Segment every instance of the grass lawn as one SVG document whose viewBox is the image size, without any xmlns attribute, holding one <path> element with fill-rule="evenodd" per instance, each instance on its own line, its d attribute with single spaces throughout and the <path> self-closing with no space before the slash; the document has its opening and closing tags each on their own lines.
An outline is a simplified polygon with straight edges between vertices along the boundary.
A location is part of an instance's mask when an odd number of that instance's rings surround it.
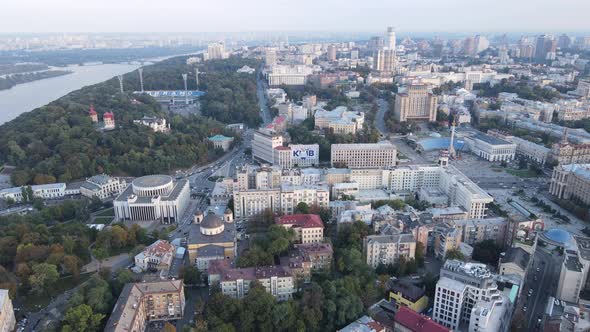
<svg viewBox="0 0 590 332">
<path fill-rule="evenodd" d="M 56 297 L 64 292 L 77 286 L 88 280 L 91 277 L 93 273 L 87 273 L 85 274 L 81 274 L 77 281 L 70 276 L 59 279 L 56 283 L 52 288 L 49 294 L 41 295 L 43 296 L 24 295 L 23 305 L 27 311 L 37 311 L 47 306 L 51 301 L 51 297 Z"/>
<path fill-rule="evenodd" d="M 98 216 L 100 217 L 95 217 L 94 222 L 96 224 L 107 224 L 111 223 L 114 218 L 113 216 L 104 217 L 102 216 Z"/>
<path fill-rule="evenodd" d="M 97 213 L 96 214 L 97 217 L 114 217 L 114 210 L 113 208 L 110 208 L 103 210 Z"/>
<path fill-rule="evenodd" d="M 538 177 L 538 175 L 533 171 L 529 169 L 518 170 L 514 169 L 506 169 L 506 172 L 512 175 L 523 178 L 531 178 Z"/>
</svg>

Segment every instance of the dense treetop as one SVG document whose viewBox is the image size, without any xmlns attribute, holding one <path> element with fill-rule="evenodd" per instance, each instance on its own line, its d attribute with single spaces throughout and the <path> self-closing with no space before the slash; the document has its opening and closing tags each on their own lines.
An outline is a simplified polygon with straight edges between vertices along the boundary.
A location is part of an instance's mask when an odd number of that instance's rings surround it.
<svg viewBox="0 0 590 332">
<path fill-rule="evenodd" d="M 207 146 L 206 137 L 224 132 L 224 124 L 208 117 L 193 115 L 186 117 L 166 113 L 154 99 L 146 95 L 141 96 L 133 95 L 130 91 L 139 90 L 138 72 L 126 74 L 124 79 L 125 93 L 121 95 L 117 78 L 75 91 L 45 106 L 24 114 L 0 127 L 0 162 L 18 166 L 12 178 L 16 185 L 61 181 L 66 182 L 104 172 L 111 174 L 139 176 L 156 173 L 167 173 L 178 168 L 187 168 L 196 164 L 204 164 L 218 157 L 222 153 Z M 203 98 L 202 114 L 228 122 L 255 122 L 259 119 L 256 106 L 255 75 L 236 74 L 234 70 L 246 64 L 253 65 L 257 64 L 251 60 L 232 58 L 227 60 L 211 61 L 202 65 L 202 87 L 209 93 Z M 193 80 L 189 82 L 189 89 L 194 89 L 194 67 L 186 65 L 186 57 L 178 57 L 144 68 L 144 86 L 146 90 L 157 89 L 183 89 L 182 73 L 192 73 Z M 92 103 L 101 118 L 107 110 L 115 114 L 117 127 L 114 131 L 102 132 L 97 130 L 88 116 L 88 109 Z M 170 134 L 154 133 L 148 128 L 132 124 L 134 120 L 145 116 L 167 117 L 173 130 Z M 213 106 L 219 102 L 212 100 L 220 95 L 222 107 Z M 252 109 L 256 112 L 255 116 L 249 113 Z M 225 90 L 219 93 L 222 86 Z"/>
</svg>

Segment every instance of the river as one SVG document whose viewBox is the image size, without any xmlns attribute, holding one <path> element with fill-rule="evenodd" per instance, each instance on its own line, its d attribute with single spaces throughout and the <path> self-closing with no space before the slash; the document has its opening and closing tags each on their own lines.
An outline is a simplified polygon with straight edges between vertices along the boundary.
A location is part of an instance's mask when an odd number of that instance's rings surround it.
<svg viewBox="0 0 590 332">
<path fill-rule="evenodd" d="M 130 72 L 142 66 L 139 64 L 107 64 L 84 66 L 74 65 L 59 69 L 69 70 L 74 73 L 66 75 L 31 82 L 17 85 L 10 89 L 0 91 L 0 125 L 11 120 L 24 113 L 47 104 L 71 92 L 86 86 L 102 82 L 118 75 Z"/>
</svg>

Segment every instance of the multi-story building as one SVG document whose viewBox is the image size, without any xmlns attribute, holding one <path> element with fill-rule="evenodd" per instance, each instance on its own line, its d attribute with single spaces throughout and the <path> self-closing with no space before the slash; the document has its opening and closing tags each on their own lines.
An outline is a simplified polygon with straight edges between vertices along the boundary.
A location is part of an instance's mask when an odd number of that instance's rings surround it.
<svg viewBox="0 0 590 332">
<path fill-rule="evenodd" d="M 581 97 L 590 99 L 590 80 L 579 79 L 577 89 L 575 90 L 575 94 Z"/>
<path fill-rule="evenodd" d="M 105 112 L 103 115 L 103 129 L 106 130 L 111 130 L 115 129 L 116 125 L 114 113 L 110 112 Z"/>
<path fill-rule="evenodd" d="M 590 105 L 574 99 L 570 100 L 561 100 L 557 101 L 556 106 L 557 116 L 558 120 L 563 121 L 575 121 L 585 119 L 590 117 Z"/>
<path fill-rule="evenodd" d="M 432 94 L 429 89 L 428 85 L 424 84 L 410 84 L 405 91 L 396 94 L 394 111 L 395 119 L 400 122 L 403 122 L 416 120 L 432 122 L 436 121 L 436 116 L 438 101 L 438 97 Z"/>
<path fill-rule="evenodd" d="M 309 144 L 305 145 L 301 144 L 290 144 L 288 147 L 278 146 L 274 148 L 274 165 L 276 165 L 283 169 L 289 169 L 295 167 L 311 167 L 319 164 L 319 144 Z"/>
<path fill-rule="evenodd" d="M 274 87 L 282 85 L 305 85 L 306 82 L 309 75 L 313 74 L 313 67 L 306 65 L 273 65 L 267 75 L 267 77 L 269 86 Z"/>
<path fill-rule="evenodd" d="M 566 142 L 564 142 L 553 144 L 550 155 L 550 159 L 560 164 L 579 164 L 590 163 L 590 143 L 573 144 Z"/>
<path fill-rule="evenodd" d="M 402 307 L 395 313 L 394 320 L 394 327 L 393 332 L 449 332 L 452 331 L 434 321 L 429 317 L 421 314 L 407 307 Z"/>
<path fill-rule="evenodd" d="M 472 137 L 465 137 L 465 141 L 469 147 L 472 153 L 479 157 L 492 162 L 509 161 L 513 160 L 516 153 L 517 145 L 496 137 L 480 133 Z"/>
<path fill-rule="evenodd" d="M 319 109 L 315 111 L 314 118 L 315 127 L 322 129 L 329 129 L 338 134 L 355 134 L 361 130 L 362 130 L 364 123 L 364 113 L 359 111 L 348 111 L 347 106 L 340 106 L 330 111 Z"/>
<path fill-rule="evenodd" d="M 30 186 L 34 198 L 47 199 L 56 199 L 64 197 L 66 193 L 66 183 L 52 183 L 54 184 L 34 185 Z M 21 202 L 23 199 L 23 191 L 28 191 L 26 186 L 18 187 L 8 188 L 0 190 L 0 198 L 6 200 L 11 199 L 16 202 Z"/>
<path fill-rule="evenodd" d="M 333 255 L 333 251 L 332 247 L 330 243 L 309 243 L 305 244 L 295 244 L 294 247 L 303 258 L 311 262 L 311 268 L 315 270 L 326 270 L 330 269 L 332 261 Z"/>
<path fill-rule="evenodd" d="M 530 255 L 527 251 L 520 247 L 511 247 L 500 257 L 500 261 L 498 270 L 501 275 L 508 275 L 512 274 L 520 276 L 522 280 L 525 280 L 526 278 L 527 271 L 531 262 Z"/>
<path fill-rule="evenodd" d="M 535 162 L 540 165 L 544 165 L 547 161 L 550 155 L 551 151 L 550 149 L 546 147 L 518 137 L 513 136 L 507 133 L 496 130 L 488 130 L 487 134 L 491 136 L 499 138 L 511 143 L 516 144 L 516 155 L 531 161 Z"/>
<path fill-rule="evenodd" d="M 397 151 L 396 147 L 392 144 L 388 142 L 379 142 L 381 143 L 369 144 L 332 144 L 331 149 L 331 166 L 335 165 L 352 168 L 373 167 L 386 167 L 396 165 Z"/>
<path fill-rule="evenodd" d="M 376 51 L 373 58 L 374 62 L 373 65 L 373 69 L 380 72 L 384 72 L 391 73 L 395 72 L 396 68 L 396 50 L 384 47 Z"/>
<path fill-rule="evenodd" d="M 119 195 L 127 186 L 125 179 L 113 177 L 111 177 L 105 174 L 100 174 L 102 175 L 97 175 L 87 178 L 85 182 L 81 184 L 80 189 L 80 193 L 81 195 L 89 198 L 96 197 L 102 200 L 106 199 L 110 197 Z"/>
<path fill-rule="evenodd" d="M 290 268 L 285 266 L 254 267 L 246 268 L 235 268 L 226 260 L 210 261 L 208 273 L 209 285 L 219 285 L 222 293 L 236 299 L 240 299 L 246 296 L 251 288 L 251 284 L 256 281 L 264 287 L 266 291 L 281 301 L 289 300 L 295 292 L 295 282 L 293 274 Z"/>
<path fill-rule="evenodd" d="M 279 146 L 283 146 L 283 137 L 273 131 L 264 129 L 260 129 L 254 132 L 252 143 L 252 156 L 257 159 L 269 163 L 273 163 L 274 159 L 274 149 Z"/>
<path fill-rule="evenodd" d="M 147 221 L 158 220 L 164 223 L 170 223 L 177 222 L 184 212 L 188 204 L 190 197 L 190 189 L 188 180 L 184 179 L 175 182 L 170 175 L 151 175 L 135 179 L 113 202 L 116 220 Z"/>
<path fill-rule="evenodd" d="M 434 236 L 434 252 L 435 256 L 444 260 L 449 252 L 453 250 L 458 250 L 461 243 L 461 239 L 462 235 L 461 231 L 450 226 L 446 225 L 440 225 L 437 227 L 435 227 L 433 232 Z"/>
<path fill-rule="evenodd" d="M 106 325 L 104 331 L 109 332 L 117 332 L 144 331 L 150 322 L 161 322 L 181 319 L 184 315 L 185 303 L 185 298 L 183 280 L 166 280 L 166 281 L 131 283 L 125 285 L 117 301 Z"/>
<path fill-rule="evenodd" d="M 293 214 L 296 208 L 299 203 L 305 203 L 309 206 L 316 206 L 320 208 L 328 208 L 330 193 L 328 186 L 324 185 L 301 185 L 295 186 L 286 184 L 282 184 L 280 192 L 280 209 L 283 214 Z"/>
<path fill-rule="evenodd" d="M 577 199 L 586 204 L 590 204 L 590 164 L 571 164 L 567 165 L 559 165 L 554 168 L 549 190 L 551 194 L 560 199 Z"/>
<path fill-rule="evenodd" d="M 234 191 L 233 198 L 234 196 L 234 210 L 235 218 L 241 221 L 246 220 L 267 210 L 278 214 L 281 210 L 281 189 L 247 189 L 243 190 Z"/>
<path fill-rule="evenodd" d="M 508 331 L 512 314 L 516 301 L 515 295 L 520 287 L 521 282 L 520 278 L 510 278 L 493 274 L 484 264 L 474 263 L 467 263 L 456 260 L 447 260 L 440 271 L 440 277 L 436 287 L 433 320 L 453 330 L 484 331 L 492 331 L 503 332 Z"/>
<path fill-rule="evenodd" d="M 586 278 L 584 267 L 580 261 L 577 250 L 570 250 L 566 249 L 563 262 L 562 262 L 560 275 L 556 293 L 556 297 L 561 300 L 572 303 L 578 303 L 579 299 L 579 295 L 584 286 L 584 281 Z"/>
<path fill-rule="evenodd" d="M 225 49 L 225 46 L 223 42 L 216 42 L 214 43 L 208 44 L 207 51 L 205 55 L 205 60 L 207 60 L 224 59 L 228 57 L 227 51 L 226 53 Z"/>
<path fill-rule="evenodd" d="M 13 331 L 15 326 L 16 322 L 13 305 L 11 300 L 9 296 L 9 291 L 6 289 L 0 289 L 0 332 L 9 332 Z"/>
<path fill-rule="evenodd" d="M 448 222 L 452 227 L 460 231 L 461 237 L 461 242 L 471 245 L 487 240 L 494 240 L 498 245 L 502 246 L 505 242 L 508 231 L 509 224 L 507 220 L 501 217 L 495 217 L 497 218 L 473 219 L 455 220 Z"/>
<path fill-rule="evenodd" d="M 324 225 L 319 215 L 311 214 L 297 214 L 293 215 L 287 215 L 281 216 L 276 219 L 276 224 L 280 225 L 288 229 L 293 229 L 297 235 L 297 243 L 306 244 L 315 243 L 319 243 L 323 241 L 323 237 Z"/>
<path fill-rule="evenodd" d="M 176 250 L 175 246 L 164 240 L 158 240 L 147 247 L 141 252 L 134 257 L 135 266 L 142 271 L 168 271 L 170 268 L 175 255 Z"/>
<path fill-rule="evenodd" d="M 403 257 L 407 260 L 415 258 L 416 241 L 412 234 L 397 234 L 395 235 L 372 235 L 368 236 L 363 239 L 363 250 L 367 264 L 374 268 L 381 264 L 386 265 L 393 264 Z"/>
<path fill-rule="evenodd" d="M 397 281 L 389 283 L 389 299 L 391 302 L 395 302 L 395 307 L 398 311 L 402 307 L 407 307 L 418 313 L 424 312 L 428 305 L 428 298 L 425 294 L 425 289 L 408 282 Z"/>
</svg>

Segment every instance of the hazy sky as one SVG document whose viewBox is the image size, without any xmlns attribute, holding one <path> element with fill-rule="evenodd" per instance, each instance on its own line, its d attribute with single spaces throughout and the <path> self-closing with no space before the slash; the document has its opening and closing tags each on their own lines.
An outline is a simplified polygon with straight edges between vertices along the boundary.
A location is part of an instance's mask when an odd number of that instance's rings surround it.
<svg viewBox="0 0 590 332">
<path fill-rule="evenodd" d="M 5 32 L 215 32 L 260 31 L 379 31 L 392 24 L 400 32 L 443 31 L 447 32 L 466 31 L 590 31 L 590 0 L 356 0 L 105 0 L 0 0 L 0 33 Z"/>
</svg>

